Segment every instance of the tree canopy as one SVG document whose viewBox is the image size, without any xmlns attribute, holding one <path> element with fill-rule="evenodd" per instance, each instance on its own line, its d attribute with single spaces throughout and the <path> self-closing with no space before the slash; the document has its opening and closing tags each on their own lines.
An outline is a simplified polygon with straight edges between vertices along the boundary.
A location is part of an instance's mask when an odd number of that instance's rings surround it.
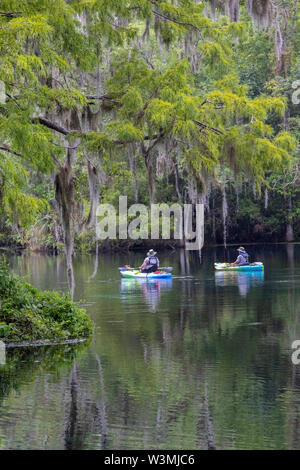
<svg viewBox="0 0 300 470">
<path fill-rule="evenodd" d="M 126 194 L 134 202 L 188 202 L 205 201 L 209 228 L 214 226 L 219 211 L 225 228 L 222 235 L 226 243 L 228 207 L 232 186 L 237 193 L 245 185 L 244 200 L 250 199 L 249 187 L 254 188 L 254 204 L 260 194 L 265 194 L 264 203 L 266 210 L 267 200 L 283 197 L 289 207 L 288 226 L 292 227 L 297 203 L 292 190 L 297 182 L 299 127 L 299 111 L 291 102 L 290 86 L 297 78 L 299 63 L 295 53 L 299 44 L 299 7 L 296 1 L 251 1 L 141 0 L 68 0 L 32 1 L 2 0 L 0 15 L 0 80 L 4 83 L 5 98 L 0 105 L 0 169 L 2 218 L 25 243 L 39 227 L 47 230 L 52 244 L 64 243 L 69 267 L 74 247 L 74 236 L 94 228 L 98 199 L 114 203 L 118 194 Z M 257 225 L 259 217 L 253 217 Z"/>
</svg>

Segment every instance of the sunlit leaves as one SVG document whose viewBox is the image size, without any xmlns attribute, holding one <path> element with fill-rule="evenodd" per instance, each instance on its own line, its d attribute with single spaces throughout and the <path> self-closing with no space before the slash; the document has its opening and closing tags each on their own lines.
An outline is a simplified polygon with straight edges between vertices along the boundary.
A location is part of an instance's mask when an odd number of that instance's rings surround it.
<svg viewBox="0 0 300 470">
<path fill-rule="evenodd" d="M 0 165 L 1 195 L 1 205 L 5 212 L 11 222 L 18 222 L 23 227 L 27 227 L 34 223 L 36 216 L 48 209 L 48 205 L 47 201 L 38 198 L 27 194 L 24 191 L 28 173 L 18 162 L 16 158 L 8 157 L 8 154 L 0 151 Z"/>
<path fill-rule="evenodd" d="M 162 100 L 158 99 L 153 99 L 149 105 L 146 111 L 146 116 L 151 124 L 153 124 L 158 127 L 164 127 L 171 122 L 172 118 L 172 112 L 174 108 L 172 104 Z"/>
<path fill-rule="evenodd" d="M 210 69 L 211 69 L 218 64 L 218 66 L 222 65 L 229 66 L 230 64 L 226 51 L 221 45 L 215 42 L 207 41 L 201 45 L 200 49 L 203 53 L 205 59 Z"/>
<path fill-rule="evenodd" d="M 109 134 L 113 140 L 128 142 L 137 141 L 143 141 L 143 134 L 141 130 L 134 126 L 131 122 L 124 121 L 122 122 L 116 121 L 110 123 L 107 127 Z"/>
<path fill-rule="evenodd" d="M 53 162 L 62 162 L 64 137 L 40 124 L 39 117 L 51 115 L 54 121 L 65 118 L 65 126 L 70 128 L 65 134 L 74 131 L 81 137 L 78 166 L 83 165 L 85 152 L 90 152 L 101 158 L 108 153 L 113 162 L 117 158 L 127 159 L 131 170 L 136 165 L 131 154 L 132 148 L 139 165 L 140 148 L 148 149 L 154 168 L 156 156 L 165 151 L 170 171 L 178 164 L 184 177 L 192 172 L 200 181 L 203 169 L 212 174 L 223 164 L 236 175 L 246 174 L 263 181 L 265 171 L 271 168 L 288 165 L 295 148 L 289 134 L 277 134 L 270 122 L 270 115 L 282 118 L 286 108 L 286 100 L 280 96 L 270 96 L 272 90 L 266 89 L 264 94 L 251 94 L 251 83 L 239 78 L 249 70 L 242 61 L 253 55 L 253 44 L 249 39 L 249 27 L 243 22 L 230 23 L 228 18 L 220 16 L 213 21 L 205 14 L 204 3 L 191 0 L 166 1 L 132 0 L 49 0 L 22 1 L 22 12 L 13 18 L 0 18 L 0 79 L 5 81 L 8 100 L 0 108 L 0 140 L 11 147 L 12 151 L 20 154 L 19 163 L 27 168 L 47 172 L 53 170 Z M 5 0 L 2 8 L 18 11 L 19 2 Z M 262 52 L 266 39 L 260 46 L 259 68 L 263 62 Z M 246 37 L 248 49 L 242 54 L 242 42 Z M 157 148 L 165 143 L 169 145 L 167 151 Z M 75 125 L 70 118 L 73 111 Z"/>
<path fill-rule="evenodd" d="M 130 87 L 126 93 L 125 93 L 121 99 L 122 109 L 122 113 L 126 116 L 128 116 L 132 114 L 137 113 L 142 109 L 143 105 L 143 100 L 141 94 L 141 92 L 137 89 L 133 87 Z"/>
</svg>

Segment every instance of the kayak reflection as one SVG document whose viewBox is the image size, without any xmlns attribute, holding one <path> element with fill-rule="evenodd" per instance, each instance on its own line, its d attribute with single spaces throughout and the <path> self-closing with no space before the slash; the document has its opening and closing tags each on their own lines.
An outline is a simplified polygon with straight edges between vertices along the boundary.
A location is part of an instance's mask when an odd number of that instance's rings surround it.
<svg viewBox="0 0 300 470">
<path fill-rule="evenodd" d="M 215 273 L 215 282 L 216 286 L 221 287 L 234 286 L 238 285 L 239 293 L 242 296 L 246 296 L 248 292 L 251 287 L 256 287 L 263 284 L 264 280 L 264 271 L 258 272 L 241 272 L 231 271 L 233 272 L 225 271 L 219 271 Z"/>
<path fill-rule="evenodd" d="M 127 293 L 132 292 L 141 291 L 151 311 L 154 312 L 156 311 L 162 292 L 172 289 L 172 278 L 168 279 L 121 279 L 121 293 Z"/>
</svg>

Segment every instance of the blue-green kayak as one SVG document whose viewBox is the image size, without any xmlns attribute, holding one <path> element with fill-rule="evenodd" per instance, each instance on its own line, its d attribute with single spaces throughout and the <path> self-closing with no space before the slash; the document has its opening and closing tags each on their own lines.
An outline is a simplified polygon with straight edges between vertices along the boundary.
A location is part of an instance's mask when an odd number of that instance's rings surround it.
<svg viewBox="0 0 300 470">
<path fill-rule="evenodd" d="M 257 263 L 252 263 L 248 265 L 242 266 L 231 266 L 230 263 L 215 263 L 215 269 L 219 271 L 244 271 L 248 272 L 257 271 L 263 271 L 264 267 L 263 263 L 259 262 L 255 262 Z"/>
</svg>

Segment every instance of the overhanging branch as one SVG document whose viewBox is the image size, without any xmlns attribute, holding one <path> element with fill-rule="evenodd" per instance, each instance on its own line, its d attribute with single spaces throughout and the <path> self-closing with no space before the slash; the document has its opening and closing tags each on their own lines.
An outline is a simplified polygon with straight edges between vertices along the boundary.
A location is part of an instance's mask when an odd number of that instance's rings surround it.
<svg viewBox="0 0 300 470">
<path fill-rule="evenodd" d="M 224 132 L 221 130 L 217 128 L 211 127 L 199 121 L 195 120 L 195 124 L 202 129 L 204 129 L 209 130 L 219 135 L 224 135 Z"/>
<path fill-rule="evenodd" d="M 0 150 L 7 152 L 19 157 L 22 157 L 22 155 L 10 149 L 10 147 L 5 144 L 0 144 Z"/>
<path fill-rule="evenodd" d="M 70 130 L 64 127 L 52 122 L 45 118 L 40 117 L 38 118 L 37 119 L 39 123 L 49 128 L 66 136 L 67 135 L 75 134 L 76 133 L 80 132 L 80 130 Z"/>
<path fill-rule="evenodd" d="M 21 14 L 21 12 L 0 12 L 0 16 L 5 17 L 12 18 Z"/>
<path fill-rule="evenodd" d="M 192 28 L 200 32 L 199 28 L 194 24 L 189 22 L 180 20 L 165 14 L 161 12 L 156 9 L 152 9 L 152 13 L 156 16 L 170 22 L 183 26 Z M 160 6 L 153 0 L 148 0 L 157 8 Z"/>
<path fill-rule="evenodd" d="M 90 95 L 86 95 L 86 98 L 92 100 L 96 100 L 109 101 L 111 103 L 118 104 L 116 105 L 121 105 L 121 102 L 118 100 L 116 100 L 107 96 L 107 95 L 100 96 Z"/>
</svg>

